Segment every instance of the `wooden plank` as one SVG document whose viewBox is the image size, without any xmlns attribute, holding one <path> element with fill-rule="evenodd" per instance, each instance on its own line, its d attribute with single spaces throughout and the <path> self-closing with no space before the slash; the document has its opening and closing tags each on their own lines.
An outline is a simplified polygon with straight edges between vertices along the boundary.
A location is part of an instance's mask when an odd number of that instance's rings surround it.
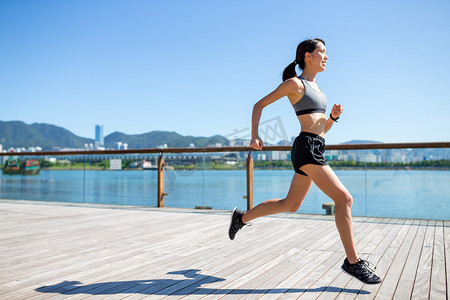
<svg viewBox="0 0 450 300">
<path fill-rule="evenodd" d="M 425 234 L 424 241 L 416 274 L 415 281 L 413 286 L 412 297 L 414 299 L 429 299 L 429 291 L 431 276 L 432 259 L 434 240 L 435 225 L 435 221 L 429 221 L 427 227 Z"/>
<path fill-rule="evenodd" d="M 447 299 L 450 299 L 450 221 L 444 221 L 444 237 L 445 257 L 445 266 L 447 282 L 446 283 Z"/>
<path fill-rule="evenodd" d="M 393 260 L 397 254 L 401 245 L 408 233 L 411 227 L 408 220 L 401 219 L 396 225 L 392 225 L 393 229 L 386 237 L 380 245 L 373 251 L 371 261 L 376 267 L 375 272 L 383 281 L 380 285 L 364 285 L 364 289 L 368 292 L 364 294 L 359 294 L 355 299 L 373 299 L 374 295 L 375 297 L 383 284 L 385 279 L 388 275 L 392 265 Z M 387 284 L 390 285 L 389 281 Z"/>
<path fill-rule="evenodd" d="M 343 255 L 335 260 L 331 262 L 329 269 L 324 272 L 320 277 L 316 278 L 316 281 L 308 287 L 304 293 L 300 295 L 299 299 L 327 299 L 334 298 L 339 295 L 342 291 L 339 285 L 340 284 L 336 284 L 336 279 L 342 273 L 341 268 L 345 255 Z"/>
<path fill-rule="evenodd" d="M 393 295 L 393 299 L 398 299 L 398 300 L 411 298 L 414 282 L 419 262 L 423 244 L 428 222 L 425 220 L 417 220 L 414 222 L 414 226 L 417 226 L 417 231 L 410 249 L 400 277 L 397 282 L 397 286 L 395 290 Z"/>
<path fill-rule="evenodd" d="M 444 262 L 445 262 L 444 236 L 444 226 L 443 221 L 436 221 L 434 240 L 433 254 L 432 259 L 431 273 L 430 292 L 430 299 L 446 299 L 446 271 Z"/>
<path fill-rule="evenodd" d="M 376 295 L 376 299 L 382 299 L 391 298 L 395 291 L 397 287 L 398 282 L 401 276 L 410 252 L 412 246 L 418 230 L 418 226 L 412 226 L 414 222 L 410 222 L 406 225 L 410 229 L 398 248 L 398 252 L 392 255 L 392 262 L 388 271 L 380 286 Z M 391 247 L 396 247 L 396 245 L 391 245 Z"/>
</svg>

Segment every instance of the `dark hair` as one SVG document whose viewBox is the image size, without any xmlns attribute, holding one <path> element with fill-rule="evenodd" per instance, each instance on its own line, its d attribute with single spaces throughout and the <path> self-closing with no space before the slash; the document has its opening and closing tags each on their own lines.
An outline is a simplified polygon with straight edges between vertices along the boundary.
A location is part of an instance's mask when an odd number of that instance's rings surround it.
<svg viewBox="0 0 450 300">
<path fill-rule="evenodd" d="M 309 39 L 302 42 L 298 45 L 296 53 L 296 57 L 295 61 L 288 65 L 285 69 L 282 75 L 282 77 L 283 81 L 284 81 L 290 78 L 298 76 L 297 75 L 295 70 L 295 66 L 298 64 L 301 69 L 304 69 L 305 65 L 305 60 L 304 62 L 305 54 L 308 53 L 312 53 L 316 48 L 319 42 L 323 43 L 325 46 L 325 42 L 321 39 L 319 38 L 315 38 L 313 39 Z"/>
</svg>

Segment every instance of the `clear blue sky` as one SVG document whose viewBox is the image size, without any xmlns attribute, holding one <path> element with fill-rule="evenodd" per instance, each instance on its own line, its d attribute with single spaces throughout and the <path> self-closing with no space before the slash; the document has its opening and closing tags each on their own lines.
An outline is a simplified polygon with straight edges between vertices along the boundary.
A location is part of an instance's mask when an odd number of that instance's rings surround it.
<svg viewBox="0 0 450 300">
<path fill-rule="evenodd" d="M 240 1 L 226 1 L 194 0 L 190 1 L 90 0 L 64 1 L 34 0 L 1 0 L 0 8 L 0 121 L 22 120 L 26 123 L 48 123 L 64 127 L 80 136 L 94 138 L 94 124 L 104 124 L 105 135 L 115 131 L 136 134 L 157 130 L 174 131 L 184 135 L 204 136 L 225 135 L 250 126 L 252 105 L 281 84 L 281 72 L 295 57 L 296 45 L 305 38 L 320 37 L 326 41 L 329 58 L 326 71 L 318 75 L 317 82 L 328 98 L 328 113 L 333 103 L 343 104 L 344 112 L 340 120 L 327 135 L 327 143 L 334 144 L 356 139 L 375 140 L 385 142 L 417 142 L 450 141 L 450 17 L 450 1 L 332 1 Z M 301 128 L 288 99 L 284 98 L 265 108 L 260 121 L 280 117 L 289 137 L 296 136 Z"/>
</svg>

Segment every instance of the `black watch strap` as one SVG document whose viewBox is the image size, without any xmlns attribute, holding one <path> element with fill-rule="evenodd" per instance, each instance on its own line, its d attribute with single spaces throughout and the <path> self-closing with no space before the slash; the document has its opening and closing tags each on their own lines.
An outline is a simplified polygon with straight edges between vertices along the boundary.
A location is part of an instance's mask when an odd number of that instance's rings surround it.
<svg viewBox="0 0 450 300">
<path fill-rule="evenodd" d="M 333 118 L 330 112 L 330 117 L 334 122 L 338 122 L 339 116 L 337 118 Z"/>
</svg>

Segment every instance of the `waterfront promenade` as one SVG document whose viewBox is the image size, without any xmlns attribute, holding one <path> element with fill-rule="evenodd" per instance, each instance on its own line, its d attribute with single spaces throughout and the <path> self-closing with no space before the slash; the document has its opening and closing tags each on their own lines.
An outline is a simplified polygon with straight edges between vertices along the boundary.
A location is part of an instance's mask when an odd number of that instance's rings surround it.
<svg viewBox="0 0 450 300">
<path fill-rule="evenodd" d="M 227 238 L 229 211 L 203 211 L 174 208 L 155 208 L 4 200 L 0 200 L 0 299 L 142 299 L 178 298 L 195 299 L 278 299 L 392 299 L 448 299 L 450 256 L 450 221 L 434 221 L 354 217 L 355 240 L 360 256 L 376 264 L 376 273 L 385 279 L 382 284 L 374 286 L 364 285 L 341 272 L 340 267 L 345 257 L 332 216 L 285 214 L 254 220 L 252 227 L 244 227 L 233 242 Z"/>
</svg>

